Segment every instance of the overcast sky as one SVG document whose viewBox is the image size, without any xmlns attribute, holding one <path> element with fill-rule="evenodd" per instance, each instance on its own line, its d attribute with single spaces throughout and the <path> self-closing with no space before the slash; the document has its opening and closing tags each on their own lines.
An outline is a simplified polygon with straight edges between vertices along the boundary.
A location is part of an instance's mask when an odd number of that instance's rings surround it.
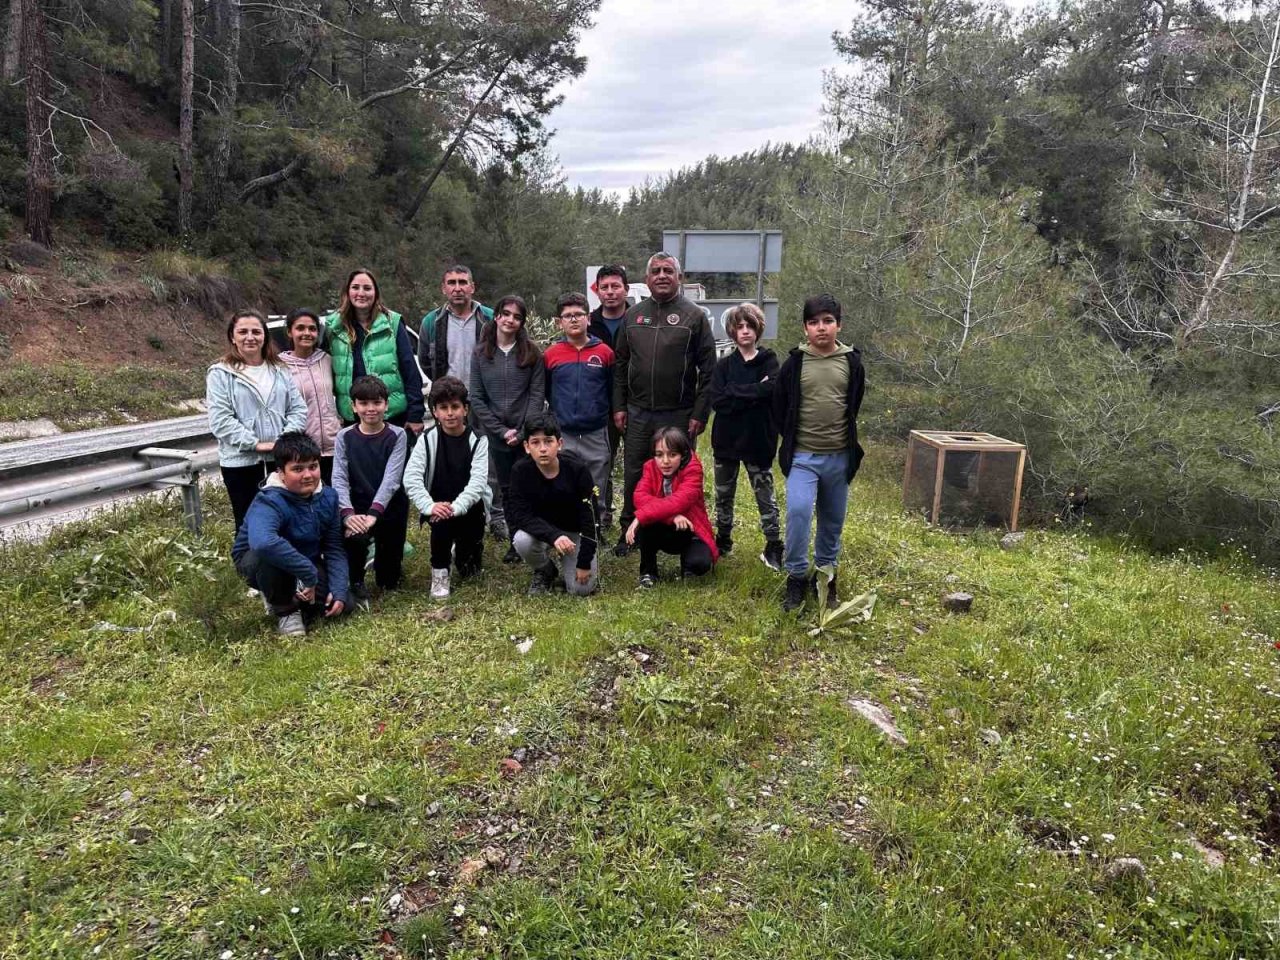
<svg viewBox="0 0 1280 960">
<path fill-rule="evenodd" d="M 771 143 L 801 143 L 820 130 L 823 70 L 840 64 L 831 44 L 831 32 L 849 28 L 854 4 L 843 0 L 603 0 L 595 26 L 584 34 L 578 50 L 589 59 L 584 75 L 562 89 L 566 100 L 551 116 L 548 124 L 557 130 L 550 147 L 558 154 L 570 185 L 622 191 L 711 155 L 731 156 Z"/>
</svg>

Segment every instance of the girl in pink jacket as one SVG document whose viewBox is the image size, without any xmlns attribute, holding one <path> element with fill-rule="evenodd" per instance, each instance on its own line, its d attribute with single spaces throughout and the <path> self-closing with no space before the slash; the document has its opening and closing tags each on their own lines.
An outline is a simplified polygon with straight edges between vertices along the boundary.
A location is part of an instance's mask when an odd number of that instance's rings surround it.
<svg viewBox="0 0 1280 960">
<path fill-rule="evenodd" d="M 323 482 L 327 485 L 331 482 L 335 439 L 342 426 L 336 407 L 331 355 L 318 347 L 321 327 L 318 314 L 310 309 L 300 308 L 289 313 L 285 327 L 292 348 L 280 355 L 281 361 L 287 365 L 307 407 L 307 419 L 306 432 L 321 448 L 321 470 Z"/>
</svg>

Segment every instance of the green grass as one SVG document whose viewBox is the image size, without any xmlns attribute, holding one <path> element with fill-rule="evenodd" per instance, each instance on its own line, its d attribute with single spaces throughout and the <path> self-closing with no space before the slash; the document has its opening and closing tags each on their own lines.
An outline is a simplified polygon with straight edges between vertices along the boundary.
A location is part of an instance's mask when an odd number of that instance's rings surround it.
<svg viewBox="0 0 1280 960">
<path fill-rule="evenodd" d="M 1280 953 L 1280 887 L 1272 842 L 1280 838 L 1280 685 L 1272 632 L 1280 614 L 1275 579 L 1239 558 L 1157 557 L 1082 533 L 1032 532 L 1022 550 L 1002 553 L 995 533 L 946 534 L 901 514 L 892 450 L 876 449 L 856 484 L 845 536 L 841 594 L 878 588 L 876 617 L 849 634 L 810 638 L 811 619 L 782 616 L 779 579 L 762 567 L 749 492 L 740 489 L 738 547 L 707 582 L 634 592 L 635 560 L 605 560 L 603 593 L 586 601 L 524 598 L 525 574 L 488 558 L 484 577 L 455 591 L 452 623 L 427 621 L 425 550 L 410 560 L 406 589 L 375 602 L 376 611 L 282 642 L 227 563 L 228 512 L 215 496 L 210 540 L 182 535 L 177 503 L 154 515 L 127 512 L 0 555 L 0 865 L 0 957 L 328 957 L 679 958 L 1270 957 Z M 854 695 L 886 705 L 910 741 L 895 749 L 844 705 Z M 1147 880 L 1109 881 L 1106 867 L 1122 855 L 1142 859 Z M 972 615 L 946 615 L 937 596 L 960 587 L 976 594 Z M 504 780 L 499 762 L 523 748 L 524 770 Z M 1192 838 L 1225 855 L 1221 870 L 1206 865 Z M 473 886 L 456 883 L 464 862 L 485 862 Z M 512 638 L 536 641 L 522 656 Z"/>
<path fill-rule="evenodd" d="M 36 366 L 23 362 L 12 362 L 0 366 L 0 420 L 23 420 L 46 416 L 63 428 L 78 429 L 120 423 L 168 418 L 176 415 L 171 403 L 176 399 L 201 397 L 204 393 L 204 370 L 181 370 L 145 365 L 126 365 L 107 370 L 88 369 L 80 365 L 64 363 Z"/>
</svg>

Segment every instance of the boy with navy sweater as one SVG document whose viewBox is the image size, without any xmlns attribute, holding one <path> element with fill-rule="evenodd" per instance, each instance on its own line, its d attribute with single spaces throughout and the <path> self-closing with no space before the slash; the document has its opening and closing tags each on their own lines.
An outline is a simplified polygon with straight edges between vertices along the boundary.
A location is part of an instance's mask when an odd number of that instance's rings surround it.
<svg viewBox="0 0 1280 960">
<path fill-rule="evenodd" d="M 546 394 L 550 408 L 563 432 L 563 447 L 586 462 L 597 491 L 604 492 L 607 488 L 612 456 L 607 426 L 611 415 L 614 351 L 589 333 L 589 304 L 583 294 L 571 292 L 560 296 L 556 306 L 556 317 L 564 337 L 549 347 L 544 355 L 547 380 Z"/>
<path fill-rule="evenodd" d="M 320 448 L 303 432 L 285 432 L 276 439 L 271 455 L 277 467 L 254 499 L 235 538 L 231 554 L 238 574 L 252 587 L 260 591 L 267 611 L 277 618 L 278 632 L 283 635 L 306 634 L 306 619 L 317 616 L 334 617 L 343 613 L 348 601 L 348 568 L 336 493 L 322 484 L 320 477 Z"/>
<path fill-rule="evenodd" d="M 408 499 L 401 487 L 407 453 L 406 431 L 385 421 L 390 391 L 379 377 L 368 375 L 356 378 L 349 392 L 358 423 L 339 432 L 335 441 L 333 481 L 343 519 L 346 551 L 351 577 L 351 591 L 356 601 L 368 599 L 363 576 L 371 541 L 375 548 L 373 566 L 377 586 L 387 591 L 399 587 L 408 517 Z"/>
</svg>

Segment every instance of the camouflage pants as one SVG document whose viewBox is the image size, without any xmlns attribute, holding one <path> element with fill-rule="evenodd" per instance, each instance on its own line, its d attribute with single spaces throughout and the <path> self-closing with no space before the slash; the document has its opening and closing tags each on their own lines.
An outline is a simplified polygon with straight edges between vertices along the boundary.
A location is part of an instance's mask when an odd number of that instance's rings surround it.
<svg viewBox="0 0 1280 960">
<path fill-rule="evenodd" d="M 734 508 L 739 466 L 744 466 L 755 497 L 761 520 L 761 527 L 766 540 L 780 540 L 780 522 L 778 504 L 775 496 L 772 470 L 735 460 L 716 457 L 714 462 L 716 524 L 717 530 L 727 531 L 732 528 L 734 517 Z"/>
</svg>

